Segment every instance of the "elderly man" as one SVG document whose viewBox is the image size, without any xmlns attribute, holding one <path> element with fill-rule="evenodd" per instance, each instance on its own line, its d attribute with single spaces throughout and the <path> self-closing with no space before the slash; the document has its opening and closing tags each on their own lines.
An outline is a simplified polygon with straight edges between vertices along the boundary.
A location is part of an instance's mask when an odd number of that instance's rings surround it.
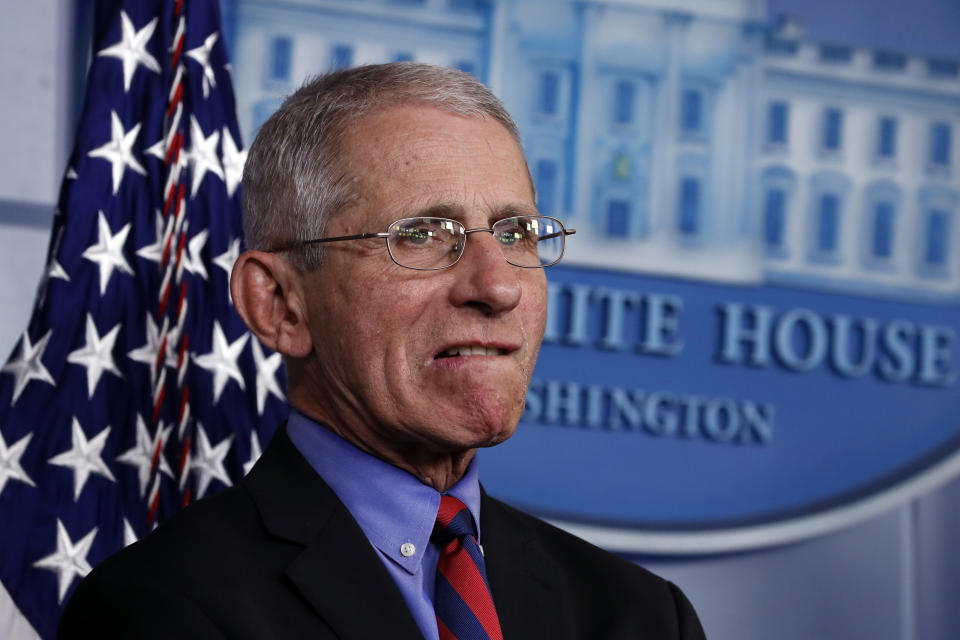
<svg viewBox="0 0 960 640">
<path fill-rule="evenodd" d="M 291 416 L 244 482 L 218 496 L 190 507 L 149 537 L 107 560 L 81 584 L 63 616 L 61 637 L 343 638 L 358 639 L 703 638 L 692 606 L 674 585 L 485 495 L 478 482 L 475 450 L 509 439 L 517 425 L 544 330 L 546 311 L 545 267 L 561 260 L 567 230 L 555 219 L 540 216 L 515 125 L 496 98 L 470 75 L 444 68 L 402 62 L 341 71 L 319 78 L 293 94 L 262 128 L 251 149 L 244 175 L 244 227 L 249 250 L 238 259 L 232 278 L 233 302 L 255 336 L 286 358 Z"/>
</svg>

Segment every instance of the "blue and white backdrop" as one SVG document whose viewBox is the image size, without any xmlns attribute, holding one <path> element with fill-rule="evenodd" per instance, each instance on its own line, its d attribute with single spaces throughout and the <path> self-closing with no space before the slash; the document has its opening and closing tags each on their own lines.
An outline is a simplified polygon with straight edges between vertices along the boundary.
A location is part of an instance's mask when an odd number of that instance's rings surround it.
<svg viewBox="0 0 960 640">
<path fill-rule="evenodd" d="M 304 78 L 327 69 L 388 60 L 415 60 L 461 67 L 490 85 L 518 120 L 542 211 L 576 228 L 563 266 L 550 269 L 550 323 L 521 426 L 513 440 L 481 456 L 488 491 L 645 564 L 682 585 L 698 607 L 710 638 L 954 638 L 960 625 L 960 563 L 952 542 L 960 537 L 960 396 L 960 5 L 950 0 L 305 0 L 223 0 L 224 34 L 232 57 L 239 118 L 245 141 Z M 1 304 L 0 345 L 7 354 L 26 322 L 74 115 L 89 6 L 81 2 L 72 14 L 52 0 L 47 13 L 19 8 L 0 30 L 3 138 L 11 141 L 0 172 Z"/>
</svg>

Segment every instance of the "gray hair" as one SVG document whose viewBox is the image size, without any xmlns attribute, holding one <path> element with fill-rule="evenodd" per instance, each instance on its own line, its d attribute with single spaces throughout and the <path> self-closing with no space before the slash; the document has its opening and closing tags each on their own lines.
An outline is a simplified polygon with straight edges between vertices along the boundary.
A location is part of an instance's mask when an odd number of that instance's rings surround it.
<svg viewBox="0 0 960 640">
<path fill-rule="evenodd" d="M 243 174 L 243 227 L 246 244 L 249 249 L 268 250 L 323 236 L 327 222 L 331 215 L 356 200 L 358 195 L 340 157 L 343 140 L 351 126 L 373 111 L 400 104 L 419 103 L 469 117 L 491 118 L 503 125 L 520 147 L 520 138 L 516 124 L 493 93 L 470 74 L 450 68 L 410 62 L 353 67 L 313 78 L 285 100 L 279 109 L 264 123 L 250 148 Z M 312 244 L 291 253 L 290 259 L 299 269 L 310 270 L 319 267 L 323 256 L 322 245 Z"/>
</svg>

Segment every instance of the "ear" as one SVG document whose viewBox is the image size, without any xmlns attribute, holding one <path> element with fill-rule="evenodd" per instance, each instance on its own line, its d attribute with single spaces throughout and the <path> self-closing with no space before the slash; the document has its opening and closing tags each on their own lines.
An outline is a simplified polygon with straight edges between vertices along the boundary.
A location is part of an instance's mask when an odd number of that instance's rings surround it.
<svg viewBox="0 0 960 640">
<path fill-rule="evenodd" d="M 249 329 L 263 344 L 274 351 L 296 358 L 306 357 L 312 349 L 312 341 L 306 320 L 305 309 L 299 285 L 300 277 L 296 269 L 278 254 L 258 251 L 247 251 L 240 255 L 233 268 L 230 285 L 234 306 Z"/>
</svg>

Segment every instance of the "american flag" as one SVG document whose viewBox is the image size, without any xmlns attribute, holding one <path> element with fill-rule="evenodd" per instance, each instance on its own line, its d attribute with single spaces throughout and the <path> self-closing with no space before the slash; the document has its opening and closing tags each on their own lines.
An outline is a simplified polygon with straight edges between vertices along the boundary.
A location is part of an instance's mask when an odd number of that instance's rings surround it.
<svg viewBox="0 0 960 640">
<path fill-rule="evenodd" d="M 249 469 L 285 412 L 281 358 L 263 349 L 248 332 L 231 305 L 228 289 L 230 270 L 241 248 L 239 186 L 245 156 L 239 135 L 229 70 L 216 0 L 101 0 L 97 2 L 92 53 L 84 109 L 55 215 L 47 262 L 30 323 L 0 373 L 0 583 L 0 637 L 32 637 L 23 617 L 42 638 L 54 638 L 59 613 L 79 579 L 109 554 L 143 536 L 182 505 L 230 485 Z"/>
</svg>

